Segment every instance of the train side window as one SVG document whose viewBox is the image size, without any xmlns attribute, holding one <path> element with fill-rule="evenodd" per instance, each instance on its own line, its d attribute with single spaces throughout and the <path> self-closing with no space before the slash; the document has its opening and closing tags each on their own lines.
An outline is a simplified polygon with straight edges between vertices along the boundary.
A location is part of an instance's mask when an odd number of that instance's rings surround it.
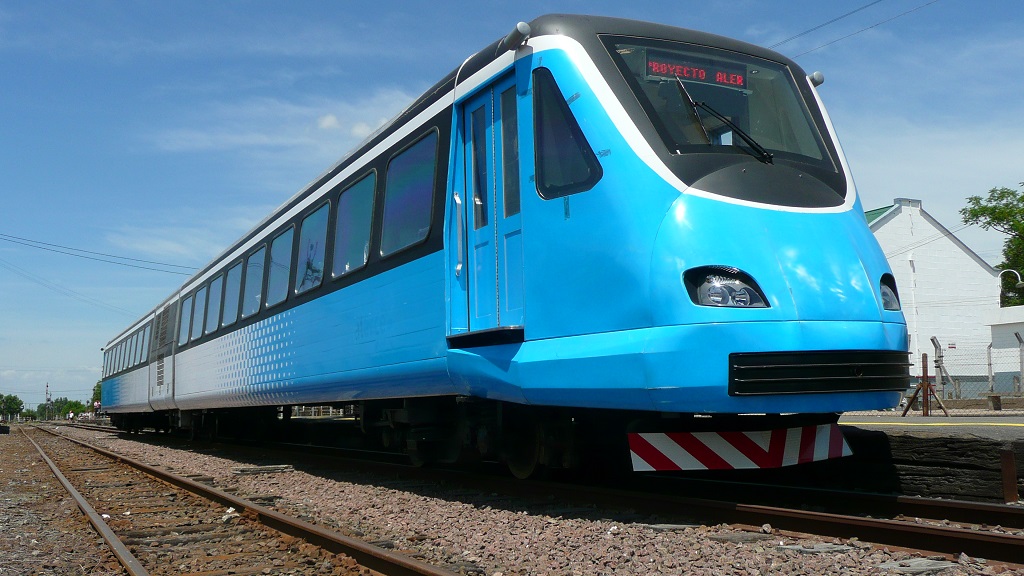
<svg viewBox="0 0 1024 576">
<path fill-rule="evenodd" d="M 190 296 L 183 301 L 181 310 L 178 337 L 178 346 L 188 343 L 190 323 L 192 315 L 192 306 L 193 298 Z"/>
<path fill-rule="evenodd" d="M 265 246 L 254 253 L 250 255 L 246 261 L 246 266 L 243 293 L 242 317 L 245 318 L 259 311 L 261 305 L 262 297 L 263 276 L 266 248 Z"/>
<path fill-rule="evenodd" d="M 474 229 L 480 229 L 488 224 L 491 176 L 488 172 L 491 160 L 486 149 L 489 142 L 487 130 L 491 120 L 484 105 L 471 112 L 472 156 L 472 178 L 474 221 Z"/>
<path fill-rule="evenodd" d="M 430 133 L 391 159 L 388 165 L 385 179 L 384 210 L 381 245 L 381 255 L 386 256 L 424 240 L 429 233 L 434 187 L 438 136 L 436 131 Z"/>
<path fill-rule="evenodd" d="M 229 269 L 226 277 L 223 313 L 222 326 L 228 326 L 232 324 L 237 320 L 239 311 L 239 304 L 241 289 L 242 267 L 242 262 L 240 261 Z"/>
<path fill-rule="evenodd" d="M 599 181 L 603 174 L 601 166 L 549 70 L 545 68 L 536 68 L 533 73 L 534 87 L 534 120 L 536 180 L 539 195 L 547 200 L 589 190 Z"/>
<path fill-rule="evenodd" d="M 325 250 L 329 212 L 329 203 L 326 203 L 302 220 L 300 231 L 298 253 L 298 262 L 295 272 L 295 293 L 299 294 L 320 286 L 323 279 L 325 259 Z"/>
<path fill-rule="evenodd" d="M 339 277 L 364 266 L 368 260 L 375 184 L 375 173 L 371 173 L 342 192 L 338 200 L 332 273 L 335 278 Z"/>
<path fill-rule="evenodd" d="M 133 361 L 134 348 L 135 340 L 134 336 L 130 336 L 126 341 L 126 349 L 125 368 L 130 368 L 133 364 L 132 359 Z"/>
<path fill-rule="evenodd" d="M 518 117 L 516 106 L 516 90 L 514 85 L 500 94 L 503 182 L 504 216 L 508 217 L 520 213 Z"/>
<path fill-rule="evenodd" d="M 221 299 L 223 287 L 223 275 L 218 275 L 211 281 L 209 291 L 209 302 L 207 306 L 204 331 L 204 334 L 209 334 L 217 330 L 219 323 L 221 308 Z"/>
<path fill-rule="evenodd" d="M 205 316 L 208 288 L 204 286 L 196 292 L 194 303 L 194 307 L 191 328 L 190 340 L 196 340 L 202 336 L 203 326 Z"/>
<path fill-rule="evenodd" d="M 126 367 L 126 362 L 127 354 L 126 356 L 127 344 L 126 340 L 121 342 L 120 347 L 119 370 L 120 371 L 124 370 Z"/>
<path fill-rule="evenodd" d="M 139 364 L 141 357 L 141 332 L 137 332 L 133 337 L 132 342 L 132 352 L 131 365 L 135 366 Z"/>
<path fill-rule="evenodd" d="M 267 289 L 266 307 L 271 307 L 285 300 L 287 296 L 289 283 L 291 275 L 291 261 L 294 229 L 289 227 L 285 232 L 279 235 L 272 241 L 271 246 L 268 284 Z"/>
<path fill-rule="evenodd" d="M 151 328 L 152 328 L 151 324 L 146 326 L 143 332 L 142 344 L 141 361 L 148 361 L 149 350 L 151 334 Z"/>
</svg>

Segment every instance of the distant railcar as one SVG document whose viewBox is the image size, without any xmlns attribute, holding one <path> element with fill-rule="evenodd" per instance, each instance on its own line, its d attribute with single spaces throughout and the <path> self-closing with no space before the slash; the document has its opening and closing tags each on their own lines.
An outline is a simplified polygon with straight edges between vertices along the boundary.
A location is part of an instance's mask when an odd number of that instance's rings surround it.
<svg viewBox="0 0 1024 576">
<path fill-rule="evenodd" d="M 632 464 L 633 470 L 770 467 L 840 456 L 849 452 L 835 424 L 838 412 L 894 407 L 908 382 L 907 332 L 892 274 L 866 222 L 838 140 L 815 90 L 820 81 L 780 54 L 728 38 L 656 24 L 585 16 L 548 15 L 526 24 L 472 56 L 367 141 L 283 205 L 105 348 L 102 405 L 120 428 L 216 430 L 233 422 L 272 424 L 296 405 L 350 405 L 367 440 L 407 451 L 417 459 L 447 461 L 470 455 L 504 460 L 518 477 L 543 467 L 571 467 L 594 457 Z"/>
</svg>

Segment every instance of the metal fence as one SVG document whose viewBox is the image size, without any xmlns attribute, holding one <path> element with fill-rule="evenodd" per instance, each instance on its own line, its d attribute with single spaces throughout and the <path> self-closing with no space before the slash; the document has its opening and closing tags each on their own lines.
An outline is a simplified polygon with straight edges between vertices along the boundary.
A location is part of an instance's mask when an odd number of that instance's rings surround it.
<svg viewBox="0 0 1024 576">
<path fill-rule="evenodd" d="M 936 338 L 931 338 L 935 353 L 917 360 L 922 368 L 927 364 L 927 373 L 934 392 L 930 407 L 931 415 L 943 415 L 943 408 L 952 415 L 1024 415 L 1024 339 L 1017 333 L 1017 346 L 994 348 L 992 344 L 985 346 L 968 346 L 946 347 Z M 921 393 L 910 411 L 922 412 L 924 408 Z M 915 379 L 915 385 L 921 381 L 919 377 Z"/>
</svg>

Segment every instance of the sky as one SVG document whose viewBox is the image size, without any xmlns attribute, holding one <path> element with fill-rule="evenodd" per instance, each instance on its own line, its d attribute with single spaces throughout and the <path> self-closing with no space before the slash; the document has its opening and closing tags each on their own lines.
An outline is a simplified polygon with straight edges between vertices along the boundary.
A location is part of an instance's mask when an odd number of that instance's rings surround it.
<svg viewBox="0 0 1024 576">
<path fill-rule="evenodd" d="M 653 1 L 487 0 L 265 1 L 103 1 L 0 0 L 0 394 L 17 394 L 29 408 L 43 402 L 47 383 L 52 397 L 86 401 L 99 378 L 103 345 L 178 289 L 189 270 L 201 267 L 471 54 L 510 31 L 515 24 L 551 12 L 595 14 L 651 21 L 711 32 L 769 47 L 809 30 L 775 48 L 809 71 L 822 70 L 826 80 L 819 90 L 838 133 L 866 209 L 890 205 L 896 197 L 913 198 L 991 264 L 1001 263 L 1002 235 L 962 225 L 958 212 L 967 197 L 1024 181 L 1024 4 L 1018 0 L 854 0 L 838 2 L 766 0 Z"/>
</svg>

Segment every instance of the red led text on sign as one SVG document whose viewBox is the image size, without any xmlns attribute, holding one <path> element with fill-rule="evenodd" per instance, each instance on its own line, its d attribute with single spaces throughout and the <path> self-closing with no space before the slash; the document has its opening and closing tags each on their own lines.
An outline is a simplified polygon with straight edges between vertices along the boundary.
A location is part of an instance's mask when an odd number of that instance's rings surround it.
<svg viewBox="0 0 1024 576">
<path fill-rule="evenodd" d="M 670 62 L 665 59 L 649 57 L 647 62 L 648 74 L 652 76 L 675 77 L 686 80 L 700 81 L 735 87 L 746 87 L 745 76 L 742 70 L 695 65 L 681 62 Z"/>
<path fill-rule="evenodd" d="M 651 74 L 662 76 L 675 76 L 686 79 L 703 80 L 707 80 L 707 70 L 702 68 L 654 61 L 648 61 L 648 66 Z"/>
</svg>

